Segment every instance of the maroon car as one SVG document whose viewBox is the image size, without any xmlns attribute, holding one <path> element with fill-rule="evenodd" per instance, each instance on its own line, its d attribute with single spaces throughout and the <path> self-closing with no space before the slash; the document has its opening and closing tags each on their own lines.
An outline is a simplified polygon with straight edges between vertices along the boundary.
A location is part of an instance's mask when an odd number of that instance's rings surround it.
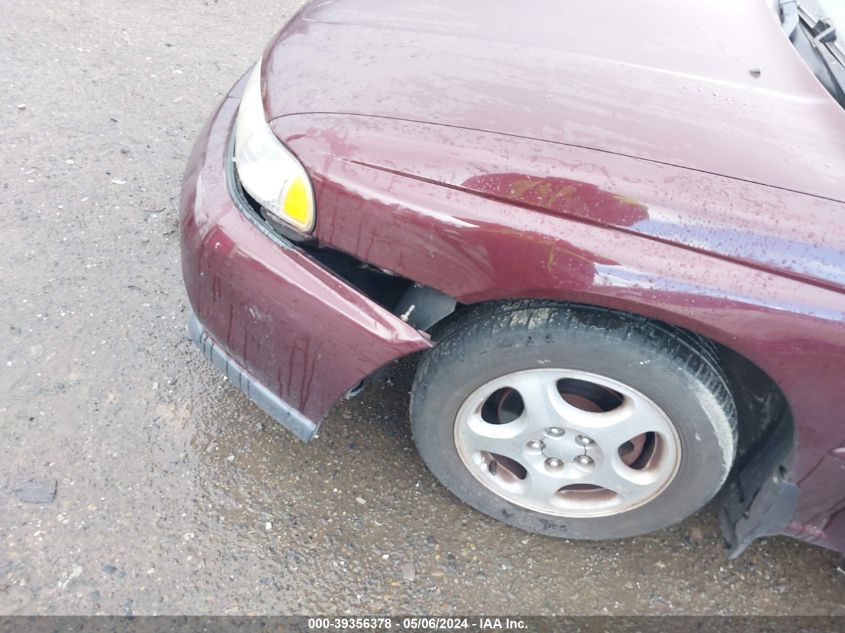
<svg viewBox="0 0 845 633">
<path fill-rule="evenodd" d="M 732 556 L 760 535 L 783 533 L 845 551 L 845 216 L 845 126 L 842 43 L 820 0 L 588 1 L 436 0 L 324 0 L 307 4 L 276 36 L 257 65 L 228 93 L 203 131 L 190 160 L 181 197 L 183 270 L 192 309 L 190 332 L 207 357 L 268 414 L 307 442 L 334 404 L 399 357 L 420 355 L 409 411 L 414 439 L 425 463 L 450 491 L 480 511 L 519 528 L 556 537 L 595 539 L 626 537 L 668 526 L 697 511 L 720 491 L 722 524 Z"/>
</svg>

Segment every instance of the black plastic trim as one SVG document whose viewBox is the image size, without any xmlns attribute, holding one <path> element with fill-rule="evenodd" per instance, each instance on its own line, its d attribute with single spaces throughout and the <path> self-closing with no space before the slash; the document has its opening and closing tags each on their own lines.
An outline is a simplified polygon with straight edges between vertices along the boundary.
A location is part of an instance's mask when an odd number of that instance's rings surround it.
<svg viewBox="0 0 845 633">
<path fill-rule="evenodd" d="M 735 559 L 752 543 L 758 538 L 783 533 L 789 525 L 798 503 L 799 488 L 791 479 L 785 465 L 790 462 L 793 443 L 793 434 L 770 428 L 768 436 L 756 450 L 746 458 L 744 465 L 733 471 L 721 495 L 720 521 L 730 559 Z"/>
<path fill-rule="evenodd" d="M 308 442 L 316 435 L 318 425 L 273 393 L 234 361 L 210 336 L 204 329 L 195 314 L 191 313 L 187 323 L 190 336 L 206 358 L 226 376 L 230 382 L 236 386 L 252 401 L 276 421 L 303 441 Z"/>
</svg>

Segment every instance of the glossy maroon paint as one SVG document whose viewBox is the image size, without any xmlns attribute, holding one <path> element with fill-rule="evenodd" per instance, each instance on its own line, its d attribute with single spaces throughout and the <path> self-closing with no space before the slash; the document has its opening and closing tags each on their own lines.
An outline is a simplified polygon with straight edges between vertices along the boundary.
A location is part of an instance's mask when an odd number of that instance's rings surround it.
<svg viewBox="0 0 845 633">
<path fill-rule="evenodd" d="M 318 242 L 446 293 L 464 303 L 519 297 L 538 297 L 600 305 L 658 318 L 712 338 L 758 364 L 784 391 L 795 419 L 797 447 L 791 473 L 803 490 L 790 533 L 839 548 L 845 539 L 845 426 L 839 400 L 845 369 L 845 114 L 802 64 L 764 0 L 592 2 L 519 2 L 343 0 L 308 4 L 265 52 L 264 104 L 275 133 L 301 158 L 315 182 Z M 382 363 L 427 345 L 427 339 L 317 267 L 297 249 L 282 250 L 237 214 L 220 181 L 234 102 L 226 102 L 192 161 L 183 199 L 186 279 L 192 303 L 204 324 L 285 399 L 319 421 L 336 396 Z M 314 344 L 307 355 L 298 350 L 297 336 Z M 199 195 L 194 193 L 198 173 L 203 173 Z"/>
<path fill-rule="evenodd" d="M 311 3 L 278 36 L 265 56 L 267 114 L 271 117 L 307 112 L 349 113 L 426 122 L 570 144 L 685 167 L 836 199 L 845 200 L 845 138 L 842 134 L 843 113 L 793 50 L 766 0 L 642 0 L 520 1 L 510 0 L 333 0 Z"/>
</svg>

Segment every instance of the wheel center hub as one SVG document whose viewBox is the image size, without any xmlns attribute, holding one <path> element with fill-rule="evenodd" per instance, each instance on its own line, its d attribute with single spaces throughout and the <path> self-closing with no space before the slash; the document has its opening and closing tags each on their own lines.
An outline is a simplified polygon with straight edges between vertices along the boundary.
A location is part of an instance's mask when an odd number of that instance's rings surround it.
<svg viewBox="0 0 845 633">
<path fill-rule="evenodd" d="M 545 430 L 542 436 L 529 441 L 526 446 L 527 451 L 539 457 L 546 469 L 557 470 L 564 468 L 568 464 L 577 464 L 583 467 L 592 467 L 600 451 L 592 450 L 597 448 L 595 442 L 587 436 L 568 429 L 554 427 Z"/>
<path fill-rule="evenodd" d="M 564 463 L 568 463 L 574 461 L 577 456 L 584 454 L 584 447 L 578 445 L 573 441 L 572 436 L 567 434 L 559 437 L 544 437 L 541 441 L 543 445 L 541 452 L 543 456 L 549 459 L 557 459 Z"/>
</svg>

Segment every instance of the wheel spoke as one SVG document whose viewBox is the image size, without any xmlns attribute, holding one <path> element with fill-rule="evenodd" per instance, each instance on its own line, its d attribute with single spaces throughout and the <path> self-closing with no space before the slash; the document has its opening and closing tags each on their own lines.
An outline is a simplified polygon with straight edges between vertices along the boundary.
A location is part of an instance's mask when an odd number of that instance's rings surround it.
<svg viewBox="0 0 845 633">
<path fill-rule="evenodd" d="M 611 448 L 617 448 L 629 440 L 645 433 L 652 432 L 664 434 L 668 430 L 666 420 L 655 407 L 644 401 L 635 401 L 627 397 L 621 406 L 611 411 L 603 413 L 594 413 L 582 412 L 577 422 L 589 432 L 591 437 L 607 450 Z"/>
<path fill-rule="evenodd" d="M 562 487 L 572 482 L 558 475 L 553 475 L 536 468 L 532 468 L 528 472 L 526 480 L 526 496 L 530 497 L 535 503 L 550 503 L 556 492 Z"/>
<path fill-rule="evenodd" d="M 483 452 L 499 454 L 510 458 L 519 461 L 521 457 L 523 426 L 516 423 L 512 423 L 504 425 L 496 425 L 486 422 L 479 414 L 472 417 L 461 431 L 462 439 L 466 448 L 474 452 Z"/>
<path fill-rule="evenodd" d="M 512 387 L 520 394 L 524 405 L 523 415 L 529 428 L 536 430 L 558 425 L 562 422 L 560 412 L 563 401 L 557 390 L 556 381 L 544 374 L 527 373 L 522 375 L 515 375 L 510 382 Z"/>
<path fill-rule="evenodd" d="M 638 471 L 626 465 L 617 454 L 613 454 L 594 472 L 584 479 L 584 483 L 600 486 L 618 494 L 625 501 L 632 501 L 646 497 L 663 483 L 661 477 L 655 471 Z"/>
</svg>

